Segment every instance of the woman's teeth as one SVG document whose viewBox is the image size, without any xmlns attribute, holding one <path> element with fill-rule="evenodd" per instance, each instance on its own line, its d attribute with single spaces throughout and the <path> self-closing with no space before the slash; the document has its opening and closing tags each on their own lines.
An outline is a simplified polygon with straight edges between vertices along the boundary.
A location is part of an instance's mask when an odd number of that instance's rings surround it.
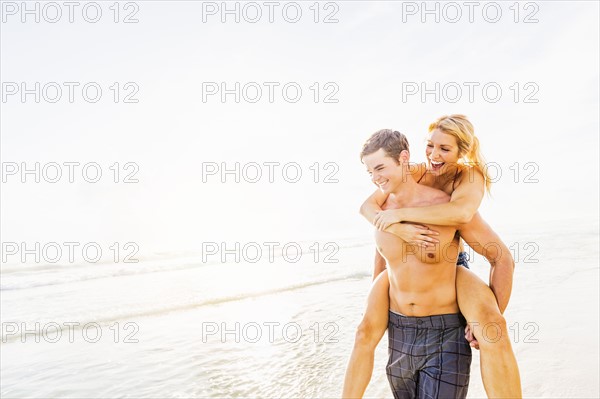
<svg viewBox="0 0 600 399">
<path fill-rule="evenodd" d="M 432 167 L 435 169 L 439 169 L 443 164 L 444 166 L 444 162 L 440 162 L 430 161 L 432 165 Z"/>
</svg>

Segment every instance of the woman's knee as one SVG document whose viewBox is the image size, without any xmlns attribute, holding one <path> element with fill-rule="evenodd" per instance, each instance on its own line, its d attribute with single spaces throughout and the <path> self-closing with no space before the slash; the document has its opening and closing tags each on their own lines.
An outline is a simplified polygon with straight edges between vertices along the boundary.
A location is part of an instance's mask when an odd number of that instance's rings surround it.
<svg viewBox="0 0 600 399">
<path fill-rule="evenodd" d="M 356 329 L 355 338 L 355 345 L 359 346 L 368 347 L 375 347 L 379 340 L 378 338 L 380 335 L 376 326 L 368 319 L 363 319 Z"/>
<path fill-rule="evenodd" d="M 506 323 L 500 320 L 499 321 L 482 324 L 479 328 L 479 331 L 475 331 L 475 336 L 479 343 L 481 350 L 486 352 L 493 351 L 498 351 L 498 353 L 512 350 L 509 336 L 506 327 Z"/>
<path fill-rule="evenodd" d="M 479 308 L 476 317 L 476 321 L 483 325 L 493 325 L 503 330 L 506 330 L 506 320 L 500 311 L 498 307 L 496 301 L 492 304 L 482 304 Z"/>
<path fill-rule="evenodd" d="M 496 348 L 499 350 L 504 350 L 506 346 L 510 346 L 506 320 L 496 307 L 489 307 L 481 312 L 478 319 L 473 322 L 470 322 L 473 328 L 475 336 L 478 340 L 482 349 L 487 347 L 492 348 Z"/>
</svg>

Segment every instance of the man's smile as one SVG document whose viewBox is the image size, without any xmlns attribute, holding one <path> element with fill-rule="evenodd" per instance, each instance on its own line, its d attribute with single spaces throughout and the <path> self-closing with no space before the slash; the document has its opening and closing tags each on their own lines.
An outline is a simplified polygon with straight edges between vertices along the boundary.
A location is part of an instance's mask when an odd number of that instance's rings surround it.
<svg viewBox="0 0 600 399">
<path fill-rule="evenodd" d="M 390 181 L 388 180 L 381 180 L 383 181 L 378 181 L 374 183 L 380 188 L 383 189 L 385 185 Z"/>
</svg>

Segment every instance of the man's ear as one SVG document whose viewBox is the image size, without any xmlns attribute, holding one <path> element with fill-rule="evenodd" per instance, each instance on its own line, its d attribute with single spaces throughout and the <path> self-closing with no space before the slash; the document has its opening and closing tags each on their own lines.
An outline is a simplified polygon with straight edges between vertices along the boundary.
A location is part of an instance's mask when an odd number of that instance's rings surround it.
<svg viewBox="0 0 600 399">
<path fill-rule="evenodd" d="M 404 150 L 400 152 L 399 160 L 405 163 L 408 163 L 410 158 L 410 154 L 408 150 Z"/>
</svg>

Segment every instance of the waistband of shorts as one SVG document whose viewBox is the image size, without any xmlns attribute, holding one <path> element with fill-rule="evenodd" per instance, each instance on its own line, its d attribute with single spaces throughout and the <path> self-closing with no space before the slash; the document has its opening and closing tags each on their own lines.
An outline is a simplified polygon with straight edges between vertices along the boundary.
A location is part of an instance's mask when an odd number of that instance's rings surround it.
<svg viewBox="0 0 600 399">
<path fill-rule="evenodd" d="M 398 327 L 404 327 L 427 328 L 440 329 L 464 327 L 466 325 L 466 321 L 461 313 L 447 314 L 435 315 L 418 317 L 410 316 L 406 316 L 396 312 L 389 310 L 389 322 Z"/>
</svg>

